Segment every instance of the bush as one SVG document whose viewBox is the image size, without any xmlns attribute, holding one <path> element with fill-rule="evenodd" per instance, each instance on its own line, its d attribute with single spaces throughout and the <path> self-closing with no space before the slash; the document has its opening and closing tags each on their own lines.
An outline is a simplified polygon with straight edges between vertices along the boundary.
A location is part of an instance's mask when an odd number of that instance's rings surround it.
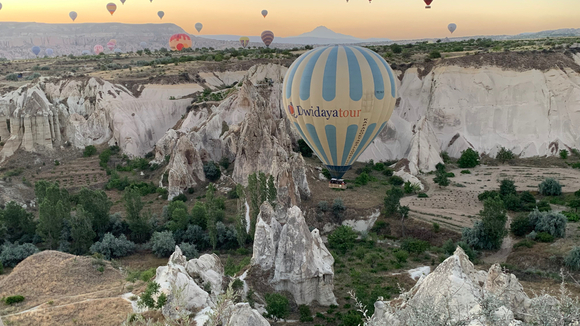
<svg viewBox="0 0 580 326">
<path fill-rule="evenodd" d="M 6 80 L 11 81 L 18 81 L 18 75 L 13 73 L 12 74 L 8 74 L 5 78 Z"/>
<path fill-rule="evenodd" d="M 484 201 L 487 199 L 492 198 L 492 199 L 500 196 L 499 192 L 495 190 L 490 190 L 492 191 L 487 190 L 477 196 L 480 201 Z"/>
<path fill-rule="evenodd" d="M 532 248 L 535 244 L 535 241 L 526 238 L 526 239 L 523 240 L 513 245 L 513 247 L 514 249 L 522 247 Z"/>
<path fill-rule="evenodd" d="M 343 254 L 344 254 L 349 250 L 353 248 L 356 240 L 358 236 L 356 232 L 349 226 L 341 225 L 332 233 L 328 237 L 328 241 L 329 247 L 338 251 Z"/>
<path fill-rule="evenodd" d="M 214 182 L 220 179 L 221 175 L 221 171 L 219 167 L 215 162 L 211 161 L 203 165 L 204 174 L 209 181 Z"/>
<path fill-rule="evenodd" d="M 356 185 L 367 185 L 371 178 L 370 177 L 365 171 L 358 176 L 356 177 L 355 182 Z"/>
<path fill-rule="evenodd" d="M 551 211 L 545 212 L 541 212 L 536 209 L 529 214 L 530 225 L 533 225 L 535 232 L 545 232 L 555 237 L 561 238 L 565 236 L 566 229 L 567 219 L 563 214 Z"/>
<path fill-rule="evenodd" d="M 522 203 L 529 204 L 536 204 L 536 200 L 534 196 L 528 191 L 525 191 L 520 194 L 520 200 Z"/>
<path fill-rule="evenodd" d="M 178 201 L 186 202 L 187 200 L 187 198 L 184 193 L 183 195 L 182 193 L 176 196 L 172 199 L 173 202 Z"/>
<path fill-rule="evenodd" d="M 401 248 L 402 249 L 410 253 L 413 253 L 419 255 L 426 251 L 426 250 L 430 248 L 430 244 L 426 241 L 409 238 L 402 241 Z"/>
<path fill-rule="evenodd" d="M 0 262 L 0 274 L 1 276 L 4 272 L 4 267 L 1 261 Z"/>
<path fill-rule="evenodd" d="M 7 242 L 0 246 L 0 262 L 3 266 L 8 267 L 14 267 L 23 260 L 39 251 L 37 247 L 30 243 L 26 243 L 21 245 L 16 242 L 14 244 Z"/>
<path fill-rule="evenodd" d="M 323 168 L 321 173 L 322 173 L 325 178 L 329 180 L 332 178 L 332 177 L 328 169 L 324 168 Z"/>
<path fill-rule="evenodd" d="M 397 262 L 402 263 L 406 262 L 409 255 L 409 254 L 407 251 L 403 250 L 399 250 L 395 252 L 394 255 L 397 261 Z"/>
<path fill-rule="evenodd" d="M 426 193 L 422 192 L 418 193 L 417 197 L 420 198 L 429 198 L 429 197 Z"/>
<path fill-rule="evenodd" d="M 496 197 L 497 198 L 489 198 L 484 201 L 484 209 L 478 213 L 481 217 L 481 220 L 475 222 L 472 229 L 467 228 L 463 229 L 462 236 L 462 240 L 472 247 L 476 249 L 494 250 L 500 248 L 502 241 L 506 234 L 505 224 L 507 220 L 506 212 L 502 200 Z"/>
<path fill-rule="evenodd" d="M 442 159 L 444 163 L 448 163 L 450 161 L 450 157 L 448 153 L 445 151 L 444 151 L 440 153 L 441 159 Z"/>
<path fill-rule="evenodd" d="M 323 212 L 329 211 L 328 210 L 328 202 L 326 201 L 319 201 L 318 205 L 318 209 Z"/>
<path fill-rule="evenodd" d="M 93 145 L 90 145 L 86 146 L 83 152 L 83 156 L 85 157 L 89 157 L 97 153 L 97 150 L 95 146 Z"/>
<path fill-rule="evenodd" d="M 522 206 L 520 198 L 516 195 L 514 194 L 510 194 L 510 195 L 503 197 L 504 204 L 506 208 L 507 209 L 511 211 L 518 211 L 522 210 Z"/>
<path fill-rule="evenodd" d="M 461 170 L 460 173 L 463 174 L 471 174 L 470 170 Z"/>
<path fill-rule="evenodd" d="M 404 185 L 404 192 L 408 194 L 415 193 L 421 190 L 420 185 L 415 183 L 411 183 L 410 181 L 406 181 Z"/>
<path fill-rule="evenodd" d="M 462 152 L 460 159 L 458 160 L 458 164 L 460 168 L 473 168 L 480 164 L 479 159 L 479 153 L 470 148 L 468 148 Z"/>
<path fill-rule="evenodd" d="M 536 240 L 542 242 L 553 242 L 555 238 L 550 234 L 546 232 L 538 232 L 536 236 Z"/>
<path fill-rule="evenodd" d="M 560 213 L 567 217 L 565 218 L 570 222 L 576 222 L 580 221 L 580 215 L 574 212 L 564 211 L 563 211 Z"/>
<path fill-rule="evenodd" d="M 539 193 L 545 196 L 560 196 L 562 192 L 562 188 L 558 181 L 552 178 L 546 178 L 543 182 L 539 184 Z"/>
<path fill-rule="evenodd" d="M 503 163 L 506 161 L 514 159 L 515 157 L 514 153 L 510 150 L 506 149 L 505 147 L 501 147 L 496 156 L 496 159 Z"/>
<path fill-rule="evenodd" d="M 441 53 L 439 51 L 435 50 L 434 49 L 431 53 L 430 51 L 429 57 L 432 59 L 441 58 Z"/>
<path fill-rule="evenodd" d="M 152 249 L 156 256 L 161 257 L 168 257 L 174 252 L 176 244 L 171 231 L 165 231 L 161 232 L 154 232 L 151 239 Z"/>
<path fill-rule="evenodd" d="M 198 250 L 204 250 L 209 247 L 209 238 L 208 234 L 204 231 L 200 225 L 192 225 L 190 224 L 185 232 L 176 232 L 175 236 L 176 242 L 185 242 L 194 243 Z"/>
<path fill-rule="evenodd" d="M 300 319 L 299 317 L 300 322 L 311 322 L 314 320 L 311 313 L 309 306 L 305 305 L 300 305 L 299 308 Z"/>
<path fill-rule="evenodd" d="M 523 236 L 527 234 L 533 230 L 534 226 L 530 224 L 529 217 L 526 215 L 517 215 L 512 221 L 510 225 L 510 229 L 513 234 L 517 236 Z"/>
<path fill-rule="evenodd" d="M 299 139 L 298 142 L 299 150 L 303 157 L 312 157 L 313 151 L 303 139 Z"/>
<path fill-rule="evenodd" d="M 396 186 L 400 186 L 404 184 L 404 180 L 399 176 L 394 175 L 390 177 L 389 181 L 392 185 Z"/>
<path fill-rule="evenodd" d="M 267 315 L 272 318 L 281 319 L 286 318 L 289 314 L 289 301 L 286 297 L 281 294 L 277 293 L 274 293 L 265 295 L 266 307 Z"/>
<path fill-rule="evenodd" d="M 90 248 L 90 253 L 98 253 L 103 255 L 105 259 L 109 260 L 113 258 L 117 258 L 124 257 L 132 253 L 135 249 L 135 243 L 126 239 L 125 235 L 120 235 L 119 238 L 115 238 L 112 233 L 106 233 L 101 241 L 94 243 Z"/>
<path fill-rule="evenodd" d="M 5 298 L 4 300 L 5 304 L 10 305 L 21 302 L 25 300 L 24 296 L 20 295 L 16 295 L 14 296 L 10 296 Z"/>
<path fill-rule="evenodd" d="M 145 291 L 141 295 L 137 303 L 138 307 L 153 309 L 161 309 L 166 302 L 167 298 L 165 294 L 161 292 L 156 301 L 153 297 L 159 292 L 160 286 L 157 282 L 149 282 Z"/>
<path fill-rule="evenodd" d="M 228 158 L 224 156 L 219 162 L 219 163 L 226 171 L 229 168 L 230 162 Z"/>
<path fill-rule="evenodd" d="M 573 270 L 579 270 L 580 268 L 580 247 L 576 246 L 574 248 L 570 250 L 564 260 L 565 265 L 569 268 Z"/>
<path fill-rule="evenodd" d="M 383 169 L 383 174 L 388 177 L 392 177 L 394 172 L 392 169 L 388 168 L 387 167 L 384 171 Z"/>
<path fill-rule="evenodd" d="M 199 253 L 194 244 L 191 244 L 186 242 L 182 242 L 179 246 L 179 247 L 188 260 L 192 259 L 197 258 L 199 257 Z"/>
<path fill-rule="evenodd" d="M 372 168 L 373 170 L 378 171 L 384 171 L 385 167 L 386 167 L 384 163 L 379 162 L 375 164 L 374 165 Z"/>
<path fill-rule="evenodd" d="M 341 219 L 343 216 L 344 212 L 346 209 L 344 205 L 343 201 L 341 198 L 338 198 L 334 199 L 332 207 L 332 212 L 336 219 Z"/>
<path fill-rule="evenodd" d="M 500 181 L 500 188 L 499 192 L 502 199 L 507 196 L 512 195 L 516 195 L 517 197 L 517 192 L 514 180 L 504 179 Z"/>
<path fill-rule="evenodd" d="M 565 149 L 563 149 L 559 151 L 559 155 L 561 159 L 567 159 L 568 157 L 569 152 Z"/>
</svg>

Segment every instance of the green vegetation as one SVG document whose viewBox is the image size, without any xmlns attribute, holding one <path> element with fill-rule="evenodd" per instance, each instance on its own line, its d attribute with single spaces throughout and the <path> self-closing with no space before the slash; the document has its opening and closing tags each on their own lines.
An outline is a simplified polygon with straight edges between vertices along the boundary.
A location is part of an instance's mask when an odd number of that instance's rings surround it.
<svg viewBox="0 0 580 326">
<path fill-rule="evenodd" d="M 341 225 L 334 231 L 328 237 L 328 241 L 330 249 L 335 249 L 343 254 L 354 247 L 355 241 L 358 235 L 350 226 Z"/>
<path fill-rule="evenodd" d="M 89 157 L 96 154 L 97 152 L 97 150 L 95 146 L 93 145 L 89 145 L 87 146 L 86 146 L 83 152 L 83 156 L 85 157 Z"/>
<path fill-rule="evenodd" d="M 15 295 L 13 296 L 9 296 L 4 299 L 4 303 L 7 305 L 13 305 L 11 304 L 19 303 L 25 300 L 24 296 L 20 295 Z"/>
<path fill-rule="evenodd" d="M 501 147 L 496 156 L 496 159 L 500 161 L 502 163 L 506 163 L 504 162 L 512 160 L 515 158 L 515 154 L 510 150 L 506 149 L 505 147 Z"/>
<path fill-rule="evenodd" d="M 560 196 L 562 193 L 562 188 L 559 182 L 556 180 L 552 178 L 546 178 L 543 182 L 539 184 L 539 193 L 545 196 Z"/>
<path fill-rule="evenodd" d="M 563 149 L 559 151 L 559 155 L 561 159 L 565 159 L 564 160 L 568 158 L 568 156 L 569 152 L 565 149 Z"/>
<path fill-rule="evenodd" d="M 285 319 L 289 314 L 289 301 L 286 297 L 281 294 L 277 293 L 273 293 L 267 294 L 265 296 L 267 316 L 271 318 L 280 319 Z"/>
<path fill-rule="evenodd" d="M 159 294 L 156 300 L 153 297 L 159 292 L 160 286 L 157 282 L 149 282 L 145 291 L 141 294 L 137 303 L 139 307 L 151 309 L 160 309 L 164 306 L 167 301 L 167 296 L 163 293 Z"/>
<path fill-rule="evenodd" d="M 500 248 L 503 239 L 507 233 L 505 226 L 507 219 L 506 212 L 503 201 L 500 198 L 496 197 L 494 198 L 488 198 L 484 200 L 484 209 L 479 214 L 481 217 L 481 221 L 476 221 L 472 229 L 468 228 L 464 229 L 462 235 L 462 240 L 475 249 L 496 250 Z"/>
<path fill-rule="evenodd" d="M 298 150 L 302 155 L 304 157 L 312 157 L 313 152 L 312 150 L 304 140 L 300 139 L 298 141 Z"/>
<path fill-rule="evenodd" d="M 460 158 L 457 162 L 460 168 L 473 168 L 480 164 L 479 159 L 479 153 L 470 148 L 469 148 L 461 152 L 462 153 Z"/>
</svg>

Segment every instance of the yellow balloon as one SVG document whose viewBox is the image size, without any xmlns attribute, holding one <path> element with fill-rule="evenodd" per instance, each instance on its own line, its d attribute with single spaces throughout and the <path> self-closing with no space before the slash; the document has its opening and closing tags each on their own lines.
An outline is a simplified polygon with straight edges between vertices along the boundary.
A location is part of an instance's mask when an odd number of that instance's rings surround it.
<svg viewBox="0 0 580 326">
<path fill-rule="evenodd" d="M 285 76 L 283 90 L 283 100 L 286 114 L 294 127 L 327 168 L 333 178 L 341 178 L 356 160 L 386 125 L 392 114 L 396 100 L 396 86 L 393 72 L 387 62 L 378 54 L 368 49 L 355 46 L 328 46 L 314 49 L 303 54 L 290 67 Z"/>
</svg>

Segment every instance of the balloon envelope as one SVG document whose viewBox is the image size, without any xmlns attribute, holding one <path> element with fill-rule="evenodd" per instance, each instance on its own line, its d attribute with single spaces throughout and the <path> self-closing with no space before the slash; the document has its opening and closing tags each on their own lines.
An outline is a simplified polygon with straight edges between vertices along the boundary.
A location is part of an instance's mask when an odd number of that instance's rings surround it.
<svg viewBox="0 0 580 326">
<path fill-rule="evenodd" d="M 117 53 L 121 53 L 122 52 L 121 49 L 117 48 L 113 50 L 115 51 L 113 52 Z"/>
<path fill-rule="evenodd" d="M 54 52 L 53 49 L 49 48 L 45 50 L 46 55 L 51 56 L 52 56 Z"/>
<path fill-rule="evenodd" d="M 140 45 L 142 48 L 146 48 L 148 44 L 146 43 L 148 42 L 141 42 Z"/>
<path fill-rule="evenodd" d="M 192 41 L 190 37 L 186 34 L 175 34 L 170 37 L 169 41 L 169 45 L 171 50 L 176 50 L 180 51 L 184 48 L 190 48 L 192 45 Z"/>
<path fill-rule="evenodd" d="M 106 6 L 107 10 L 109 11 L 112 16 L 114 12 L 115 12 L 117 7 L 116 4 L 112 3 L 108 3 Z"/>
<path fill-rule="evenodd" d="M 198 33 L 202 30 L 203 26 L 203 24 L 202 24 L 198 22 L 198 23 L 195 24 L 195 28 L 198 32 Z"/>
<path fill-rule="evenodd" d="M 261 13 L 262 14 L 264 18 L 268 15 L 268 11 L 266 10 L 262 10 Z"/>
<path fill-rule="evenodd" d="M 77 13 L 75 11 L 71 11 L 69 14 L 69 16 L 72 20 L 74 22 L 77 17 Z"/>
<path fill-rule="evenodd" d="M 93 49 L 94 53 L 98 55 L 99 54 L 102 52 L 103 52 L 104 49 L 102 45 L 95 45 Z"/>
<path fill-rule="evenodd" d="M 2 9 L 2 4 L 0 2 L 0 9 Z"/>
<path fill-rule="evenodd" d="M 90 51 L 88 50 L 83 50 L 82 53 L 82 55 L 90 55 Z"/>
<path fill-rule="evenodd" d="M 451 33 L 452 33 L 456 30 L 457 26 L 455 23 L 452 23 L 448 25 L 448 28 Z"/>
<path fill-rule="evenodd" d="M 433 0 L 424 0 L 424 1 L 426 5 L 425 9 L 426 8 L 431 8 L 431 6 L 430 6 Z"/>
<path fill-rule="evenodd" d="M 269 31 L 265 31 L 261 33 L 261 38 L 264 44 L 268 47 L 272 42 L 274 38 L 274 36 L 273 32 Z"/>
<path fill-rule="evenodd" d="M 246 48 L 249 43 L 249 41 L 250 41 L 248 37 L 241 37 L 239 40 L 243 48 Z"/>
<path fill-rule="evenodd" d="M 124 4 L 126 0 L 120 0 L 120 1 L 124 6 Z"/>
<path fill-rule="evenodd" d="M 378 54 L 368 49 L 354 46 L 328 46 L 314 49 L 300 56 L 291 66 L 286 73 L 282 90 L 284 106 L 287 117 L 300 135 L 326 166 L 333 178 L 341 178 L 344 174 L 386 125 L 392 114 L 396 101 L 397 94 L 394 74 L 385 60 Z"/>
<path fill-rule="evenodd" d="M 164 15 L 164 12 L 162 11 L 158 11 L 158 13 L 157 13 L 160 19 L 162 19 Z"/>
<path fill-rule="evenodd" d="M 111 42 L 108 42 L 107 44 L 107 48 L 112 51 L 115 47 L 116 44 Z"/>
<path fill-rule="evenodd" d="M 32 49 L 31 49 L 34 54 L 37 55 L 39 54 L 41 50 L 40 47 L 36 46 L 33 46 Z"/>
</svg>

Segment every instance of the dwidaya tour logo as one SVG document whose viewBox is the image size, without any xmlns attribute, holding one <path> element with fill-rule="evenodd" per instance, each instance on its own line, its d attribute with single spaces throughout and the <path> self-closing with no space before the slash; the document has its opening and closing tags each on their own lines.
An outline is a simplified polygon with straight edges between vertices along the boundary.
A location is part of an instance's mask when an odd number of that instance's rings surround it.
<svg viewBox="0 0 580 326">
<path fill-rule="evenodd" d="M 305 109 L 298 105 L 295 108 L 291 102 L 288 106 L 288 111 L 290 115 L 296 119 L 300 116 L 306 116 L 318 118 L 325 118 L 328 120 L 331 118 L 353 118 L 360 117 L 361 110 L 348 110 L 338 109 L 328 110 L 322 109 L 318 106 Z"/>
</svg>

